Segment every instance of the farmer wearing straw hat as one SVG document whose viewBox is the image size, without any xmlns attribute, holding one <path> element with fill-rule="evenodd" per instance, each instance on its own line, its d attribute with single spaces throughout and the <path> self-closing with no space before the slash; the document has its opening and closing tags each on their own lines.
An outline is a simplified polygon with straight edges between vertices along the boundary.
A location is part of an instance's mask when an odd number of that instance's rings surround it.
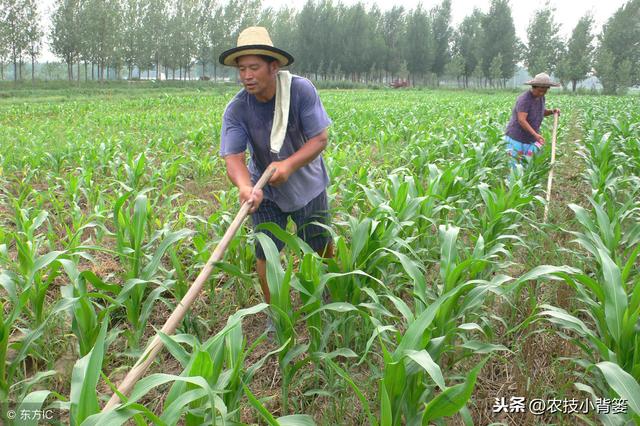
<svg viewBox="0 0 640 426">
<path fill-rule="evenodd" d="M 239 190 L 240 202 L 251 201 L 253 205 L 250 210 L 254 227 L 266 222 L 273 222 L 285 229 L 289 216 L 296 223 L 298 236 L 324 257 L 333 257 L 333 245 L 327 229 L 312 222 L 328 224 L 329 220 L 326 189 L 329 179 L 321 154 L 328 142 L 327 128 L 331 123 L 315 88 L 309 80 L 279 69 L 293 63 L 293 57 L 284 50 L 274 47 L 267 30 L 262 27 L 249 27 L 239 34 L 237 46 L 222 53 L 218 60 L 224 65 L 237 67 L 243 87 L 229 103 L 224 111 L 221 134 L 220 155 L 224 158 L 229 178 Z M 256 244 L 256 267 L 266 303 L 271 302 L 267 283 L 265 255 L 262 247 Z M 254 190 L 254 185 L 268 166 L 277 169 L 263 190 Z M 273 240 L 280 251 L 285 244 L 267 231 L 262 230 Z M 245 152 L 248 146 L 250 154 L 249 165 L 245 163 Z"/>
<path fill-rule="evenodd" d="M 545 95 L 549 88 L 559 86 L 559 84 L 552 81 L 548 74 L 541 73 L 536 75 L 533 79 L 526 82 L 527 85 L 531 85 L 531 89 L 523 93 L 519 96 L 513 109 L 511 118 L 507 126 L 505 134 L 505 140 L 508 145 L 508 152 L 512 160 L 512 166 L 515 167 L 516 163 L 520 163 L 523 157 L 530 158 L 541 148 L 545 141 L 543 137 L 539 132 L 542 121 L 545 116 L 551 115 L 555 112 L 560 113 L 559 109 L 550 110 L 545 108 Z"/>
</svg>

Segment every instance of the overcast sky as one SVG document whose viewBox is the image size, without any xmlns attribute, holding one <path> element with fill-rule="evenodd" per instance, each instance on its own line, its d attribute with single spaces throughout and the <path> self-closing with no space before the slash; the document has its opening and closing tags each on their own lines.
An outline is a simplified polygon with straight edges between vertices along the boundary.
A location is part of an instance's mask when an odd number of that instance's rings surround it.
<svg viewBox="0 0 640 426">
<path fill-rule="evenodd" d="M 570 35 L 572 30 L 580 18 L 587 12 L 591 12 L 594 18 L 596 26 L 596 32 L 600 31 L 602 24 L 620 7 L 625 4 L 627 0 L 549 0 L 550 5 L 556 10 L 555 20 L 561 24 L 561 34 L 566 37 Z M 542 0 L 510 0 L 517 35 L 521 40 L 526 42 L 526 29 L 536 10 L 542 8 L 546 2 Z M 488 11 L 491 0 L 452 0 L 452 23 L 456 27 L 475 7 L 485 12 Z M 439 0 L 410 0 L 400 1 L 378 0 L 366 0 L 362 2 L 368 5 L 376 4 L 383 10 L 389 9 L 395 5 L 401 5 L 408 9 L 414 9 L 420 2 L 427 10 L 442 2 Z M 278 9 L 285 5 L 294 7 L 299 10 L 304 4 L 306 0 L 263 0 L 263 6 Z M 42 23 L 48 27 L 53 0 L 41 0 L 41 12 L 47 16 Z M 42 56 L 42 60 L 52 60 L 53 56 L 47 50 Z M 340 0 L 344 4 L 355 4 L 359 0 Z"/>
</svg>

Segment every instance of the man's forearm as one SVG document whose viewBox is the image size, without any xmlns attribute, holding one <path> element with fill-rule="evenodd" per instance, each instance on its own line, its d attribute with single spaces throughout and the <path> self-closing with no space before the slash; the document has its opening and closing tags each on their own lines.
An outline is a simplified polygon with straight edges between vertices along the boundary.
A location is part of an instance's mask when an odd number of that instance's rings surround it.
<svg viewBox="0 0 640 426">
<path fill-rule="evenodd" d="M 263 199 L 263 193 L 261 189 L 256 189 L 251 181 L 251 177 L 245 162 L 245 153 L 235 154 L 225 157 L 226 166 L 227 170 L 227 174 L 232 182 L 239 190 L 239 196 L 241 205 L 247 202 L 253 203 L 252 204 L 249 209 L 249 213 L 252 214 L 257 210 Z"/>
<path fill-rule="evenodd" d="M 245 162 L 244 152 L 243 154 L 236 154 L 225 157 L 226 168 L 228 177 L 236 187 L 240 188 L 244 186 L 253 186 L 249 172 Z"/>
</svg>

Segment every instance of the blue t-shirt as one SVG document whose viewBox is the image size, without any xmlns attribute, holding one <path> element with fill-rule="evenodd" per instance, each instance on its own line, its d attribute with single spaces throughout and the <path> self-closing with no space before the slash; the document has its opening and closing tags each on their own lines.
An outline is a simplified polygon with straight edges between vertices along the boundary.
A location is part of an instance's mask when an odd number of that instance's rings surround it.
<svg viewBox="0 0 640 426">
<path fill-rule="evenodd" d="M 510 137 L 522 143 L 530 144 L 535 142 L 535 137 L 521 126 L 517 119 L 517 112 L 527 112 L 527 121 L 536 132 L 539 132 L 544 116 L 545 106 L 545 96 L 535 98 L 529 89 L 518 97 L 515 105 L 512 111 L 512 115 L 507 127 L 505 134 Z"/>
<path fill-rule="evenodd" d="M 221 135 L 220 155 L 224 156 L 244 152 L 248 146 L 251 156 L 248 167 L 254 185 L 270 163 L 286 159 L 298 150 L 310 139 L 318 135 L 331 124 L 330 120 L 312 83 L 303 77 L 293 76 L 291 84 L 290 105 L 287 131 L 282 148 L 278 154 L 272 153 L 270 149 L 270 139 L 275 107 L 275 97 L 267 102 L 261 102 L 243 89 L 235 96 L 227 106 L 223 115 Z M 288 212 L 294 211 L 303 207 L 325 190 L 329 181 L 322 155 L 318 155 L 313 161 L 294 172 L 285 183 L 277 187 L 267 185 L 264 189 L 264 196 L 278 205 L 281 210 Z"/>
</svg>

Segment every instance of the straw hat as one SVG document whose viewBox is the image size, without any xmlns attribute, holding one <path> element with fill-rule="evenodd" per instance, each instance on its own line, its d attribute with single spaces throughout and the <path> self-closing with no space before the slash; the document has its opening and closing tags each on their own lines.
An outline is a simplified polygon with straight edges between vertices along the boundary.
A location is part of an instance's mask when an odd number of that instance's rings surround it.
<svg viewBox="0 0 640 426">
<path fill-rule="evenodd" d="M 281 49 L 274 47 L 266 28 L 262 27 L 248 27 L 241 32 L 238 37 L 237 46 L 222 53 L 219 58 L 219 62 L 224 65 L 231 66 L 237 66 L 236 59 L 241 56 L 246 55 L 265 55 L 274 58 L 279 61 L 281 66 L 287 66 L 294 62 L 292 55 Z"/>
<path fill-rule="evenodd" d="M 539 73 L 532 79 L 523 84 L 534 86 L 547 87 L 557 87 L 561 84 L 552 81 L 549 75 L 545 73 Z"/>
</svg>

